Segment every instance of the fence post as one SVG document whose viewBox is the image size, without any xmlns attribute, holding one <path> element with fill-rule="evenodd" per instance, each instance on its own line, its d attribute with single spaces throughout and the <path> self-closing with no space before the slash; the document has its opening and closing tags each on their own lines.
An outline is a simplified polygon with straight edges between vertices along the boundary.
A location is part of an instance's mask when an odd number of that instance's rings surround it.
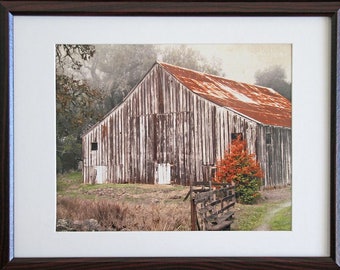
<svg viewBox="0 0 340 270">
<path fill-rule="evenodd" d="M 194 198 L 193 199 L 191 194 L 191 200 L 190 198 L 191 202 L 191 230 L 193 231 L 197 231 L 197 214 L 196 207 L 195 203 Z"/>
<path fill-rule="evenodd" d="M 197 214 L 195 202 L 193 195 L 193 187 L 192 180 L 190 180 L 190 193 L 191 211 L 191 230 L 193 231 L 197 231 Z"/>
</svg>

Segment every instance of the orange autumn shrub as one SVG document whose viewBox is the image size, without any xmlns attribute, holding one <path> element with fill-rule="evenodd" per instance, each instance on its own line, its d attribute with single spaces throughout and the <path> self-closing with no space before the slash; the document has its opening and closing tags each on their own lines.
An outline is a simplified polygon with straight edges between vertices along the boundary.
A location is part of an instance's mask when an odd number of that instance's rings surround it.
<svg viewBox="0 0 340 270">
<path fill-rule="evenodd" d="M 221 183 L 226 183 L 235 184 L 235 191 L 239 202 L 246 204 L 253 204 L 260 196 L 259 192 L 261 184 L 261 180 L 263 176 L 263 173 L 259 164 L 256 160 L 254 154 L 249 154 L 246 148 L 246 142 L 239 137 L 233 140 L 230 145 L 228 150 L 226 151 L 223 159 L 217 162 L 217 168 L 215 177 L 215 181 Z"/>
</svg>

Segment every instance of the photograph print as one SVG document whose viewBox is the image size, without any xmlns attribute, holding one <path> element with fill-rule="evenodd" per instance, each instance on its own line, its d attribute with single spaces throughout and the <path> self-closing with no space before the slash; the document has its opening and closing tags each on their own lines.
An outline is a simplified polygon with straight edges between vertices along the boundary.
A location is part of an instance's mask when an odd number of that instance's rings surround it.
<svg viewBox="0 0 340 270">
<path fill-rule="evenodd" d="M 57 44 L 55 48 L 56 66 L 56 191 L 56 231 L 292 231 L 292 71 L 292 44 Z"/>
</svg>

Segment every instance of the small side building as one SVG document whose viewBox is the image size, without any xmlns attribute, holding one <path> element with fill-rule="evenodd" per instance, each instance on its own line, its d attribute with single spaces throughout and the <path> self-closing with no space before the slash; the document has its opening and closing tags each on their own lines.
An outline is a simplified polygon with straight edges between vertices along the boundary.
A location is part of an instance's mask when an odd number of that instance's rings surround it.
<svg viewBox="0 0 340 270">
<path fill-rule="evenodd" d="M 122 103 L 111 110 L 104 119 L 92 127 L 82 138 L 83 168 L 84 183 L 128 183 L 163 184 L 174 183 L 184 185 L 208 180 L 214 172 L 217 161 L 222 158 L 231 140 L 240 134 L 247 143 L 248 151 L 255 154 L 265 174 L 263 181 L 264 186 L 283 186 L 291 184 L 292 168 L 291 101 L 269 88 L 242 83 L 160 62 L 156 62 L 143 78 L 125 98 Z"/>
</svg>

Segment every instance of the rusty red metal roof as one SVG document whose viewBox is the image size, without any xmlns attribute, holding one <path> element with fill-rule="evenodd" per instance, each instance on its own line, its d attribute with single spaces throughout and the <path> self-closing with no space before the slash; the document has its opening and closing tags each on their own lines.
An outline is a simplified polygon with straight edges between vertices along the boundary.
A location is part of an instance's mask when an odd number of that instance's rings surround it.
<svg viewBox="0 0 340 270">
<path fill-rule="evenodd" d="M 190 90 L 202 97 L 216 104 L 233 110 L 266 125 L 270 125 L 286 127 L 291 127 L 291 102 L 280 94 L 272 89 L 255 85 L 233 81 L 225 78 L 199 72 L 161 62 L 159 63 L 163 68 L 174 76 L 184 85 Z"/>
</svg>

